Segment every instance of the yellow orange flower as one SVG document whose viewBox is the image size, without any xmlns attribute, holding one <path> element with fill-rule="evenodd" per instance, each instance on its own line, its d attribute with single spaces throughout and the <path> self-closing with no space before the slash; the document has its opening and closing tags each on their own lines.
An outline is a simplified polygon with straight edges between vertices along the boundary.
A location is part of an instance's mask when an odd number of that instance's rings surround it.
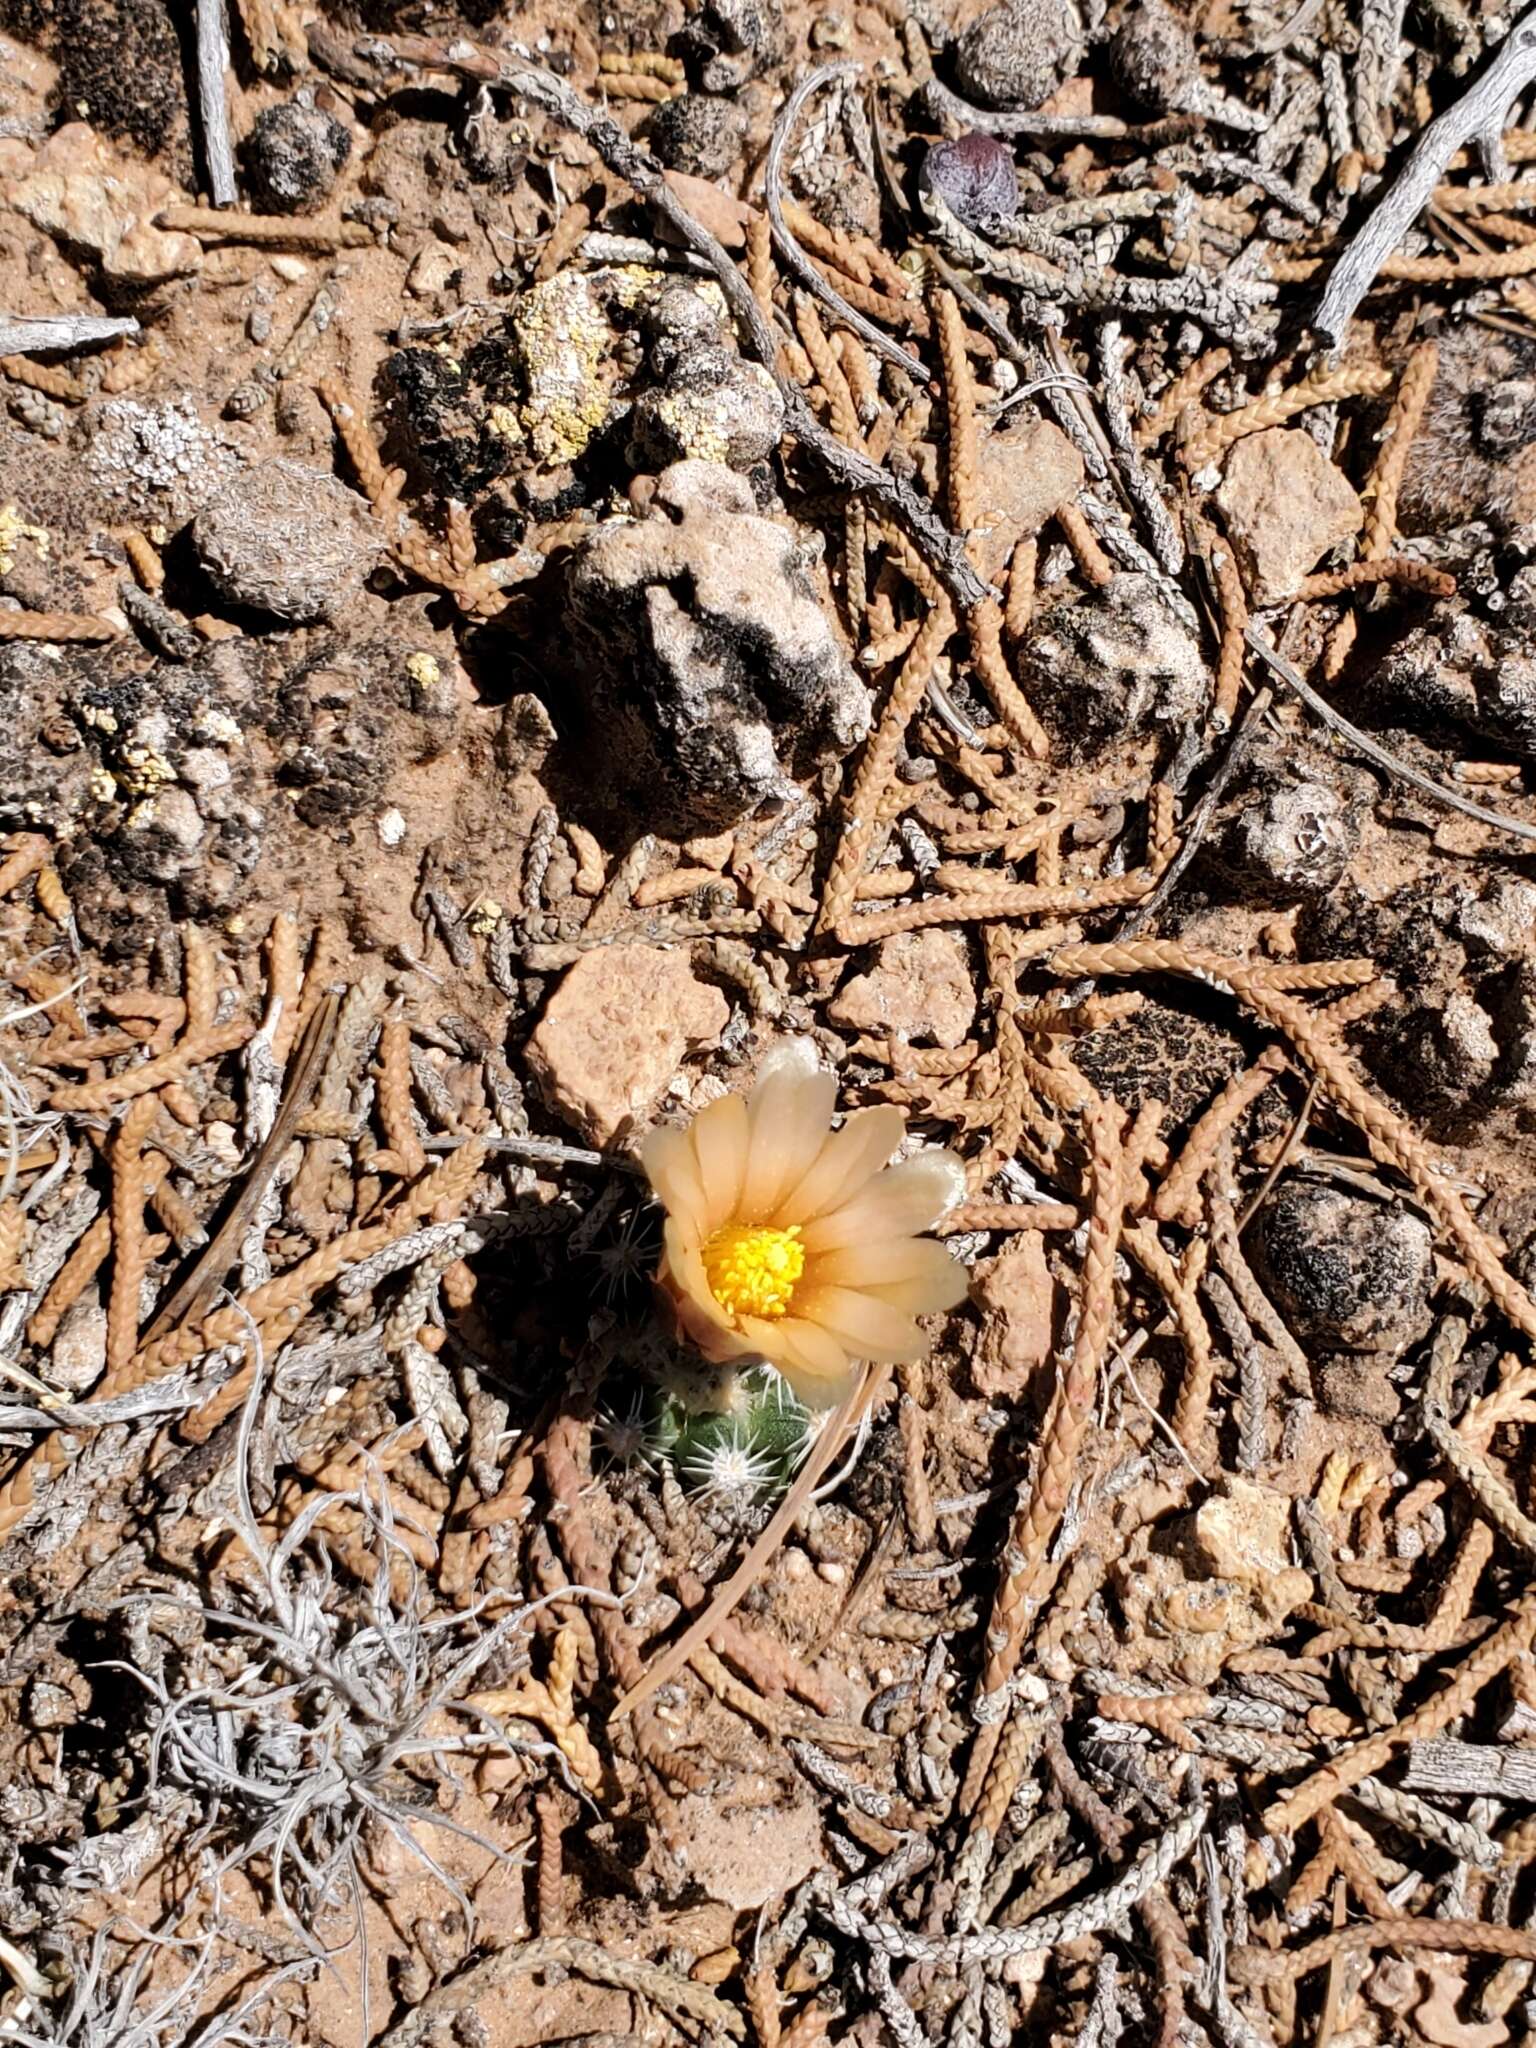
<svg viewBox="0 0 1536 2048">
<path fill-rule="evenodd" d="M 709 1105 L 687 1130 L 658 1129 L 643 1143 L 642 1158 L 653 1187 L 668 1212 L 658 1282 L 673 1305 L 680 1330 L 712 1362 L 763 1357 L 781 1372 L 804 1403 L 823 1408 L 842 1397 L 858 1361 L 914 1361 L 926 1352 L 927 1339 L 913 1318 L 952 1307 L 966 1294 L 966 1274 L 942 1245 L 922 1236 L 963 1193 L 963 1169 L 948 1151 L 929 1150 L 887 1167 L 905 1129 L 902 1111 L 885 1105 L 854 1113 L 833 1133 L 836 1079 L 820 1068 L 809 1040 L 786 1040 L 769 1051 L 750 1096 L 728 1095 Z"/>
</svg>

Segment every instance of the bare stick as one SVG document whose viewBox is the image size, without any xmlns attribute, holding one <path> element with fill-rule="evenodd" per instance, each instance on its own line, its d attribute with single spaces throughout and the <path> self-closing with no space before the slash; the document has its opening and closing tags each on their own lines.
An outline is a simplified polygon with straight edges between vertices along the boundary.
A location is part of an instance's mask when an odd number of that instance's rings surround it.
<svg viewBox="0 0 1536 2048">
<path fill-rule="evenodd" d="M 1307 682 L 1284 656 L 1278 653 L 1255 627 L 1249 626 L 1246 635 L 1249 646 L 1312 711 L 1376 766 L 1451 809 L 1528 841 L 1536 842 L 1536 827 L 1489 810 L 1418 771 L 1380 745 L 1343 716 Z"/>
<path fill-rule="evenodd" d="M 16 317 L 0 314 L 0 354 L 23 354 L 72 350 L 140 332 L 140 323 L 134 318 L 91 315 L 65 315 L 30 317 Z"/>
<path fill-rule="evenodd" d="M 224 0 L 196 0 L 197 79 L 204 154 L 210 194 L 215 207 L 232 206 L 238 197 L 229 118 L 226 73 L 230 58 Z"/>
<path fill-rule="evenodd" d="M 1536 12 L 1534 8 L 1509 32 L 1491 63 L 1465 95 L 1425 128 L 1403 168 L 1335 266 L 1313 319 L 1313 327 L 1335 349 L 1365 294 L 1408 229 L 1427 204 L 1456 152 L 1469 142 L 1476 142 L 1486 176 L 1497 181 L 1509 175 L 1501 136 L 1506 114 L 1518 94 L 1536 77 Z"/>
</svg>

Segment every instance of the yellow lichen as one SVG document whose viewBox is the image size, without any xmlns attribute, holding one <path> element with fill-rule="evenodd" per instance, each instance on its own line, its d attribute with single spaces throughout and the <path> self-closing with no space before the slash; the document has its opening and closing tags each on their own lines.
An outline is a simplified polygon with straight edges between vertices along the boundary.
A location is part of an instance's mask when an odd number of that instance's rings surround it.
<svg viewBox="0 0 1536 2048">
<path fill-rule="evenodd" d="M 565 272 L 524 292 L 511 319 L 512 337 L 520 359 L 527 394 L 519 411 L 520 422 L 536 460 L 549 466 L 577 459 L 607 418 L 612 403 L 612 380 L 601 373 L 614 343 L 614 333 L 597 300 L 592 279 L 583 273 Z"/>
<path fill-rule="evenodd" d="M 466 914 L 465 921 L 471 931 L 478 936 L 487 937 L 494 933 L 505 917 L 504 907 L 494 899 L 485 896 L 473 905 Z"/>
<path fill-rule="evenodd" d="M 429 689 L 436 687 L 441 682 L 441 667 L 437 657 L 429 652 L 417 651 L 408 656 L 404 665 L 408 675 L 420 688 Z"/>
<path fill-rule="evenodd" d="M 15 551 L 21 541 L 27 540 L 32 542 L 40 559 L 46 560 L 49 552 L 49 536 L 44 528 L 31 524 L 22 519 L 14 502 L 0 507 L 0 574 L 8 573 L 14 566 Z"/>
</svg>

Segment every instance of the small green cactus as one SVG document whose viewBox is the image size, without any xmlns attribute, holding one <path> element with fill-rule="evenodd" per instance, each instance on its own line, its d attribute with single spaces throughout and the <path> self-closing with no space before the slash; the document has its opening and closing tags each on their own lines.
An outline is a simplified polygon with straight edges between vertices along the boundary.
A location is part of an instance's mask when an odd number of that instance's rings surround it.
<svg viewBox="0 0 1536 2048">
<path fill-rule="evenodd" d="M 701 1400 L 722 1400 L 719 1371 L 697 1376 L 672 1368 L 663 1373 L 663 1384 L 643 1394 L 624 1412 L 602 1410 L 597 1419 L 597 1437 L 616 1461 L 651 1468 L 663 1458 L 673 1465 L 686 1488 L 703 1496 L 741 1498 L 778 1494 L 788 1486 L 815 1436 L 817 1420 L 774 1369 L 764 1363 L 733 1374 L 724 1391 L 724 1406 L 701 1407 Z"/>
</svg>

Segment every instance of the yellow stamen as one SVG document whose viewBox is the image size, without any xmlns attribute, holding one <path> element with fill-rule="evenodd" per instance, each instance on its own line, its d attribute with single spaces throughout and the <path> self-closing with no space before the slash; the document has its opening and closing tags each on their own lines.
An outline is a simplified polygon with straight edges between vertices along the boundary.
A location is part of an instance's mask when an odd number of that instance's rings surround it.
<svg viewBox="0 0 1536 2048">
<path fill-rule="evenodd" d="M 702 1259 L 709 1284 L 716 1301 L 728 1312 L 773 1320 L 785 1316 L 806 1263 L 798 1225 L 783 1229 L 761 1227 L 727 1226 L 716 1232 L 702 1248 Z"/>
</svg>

